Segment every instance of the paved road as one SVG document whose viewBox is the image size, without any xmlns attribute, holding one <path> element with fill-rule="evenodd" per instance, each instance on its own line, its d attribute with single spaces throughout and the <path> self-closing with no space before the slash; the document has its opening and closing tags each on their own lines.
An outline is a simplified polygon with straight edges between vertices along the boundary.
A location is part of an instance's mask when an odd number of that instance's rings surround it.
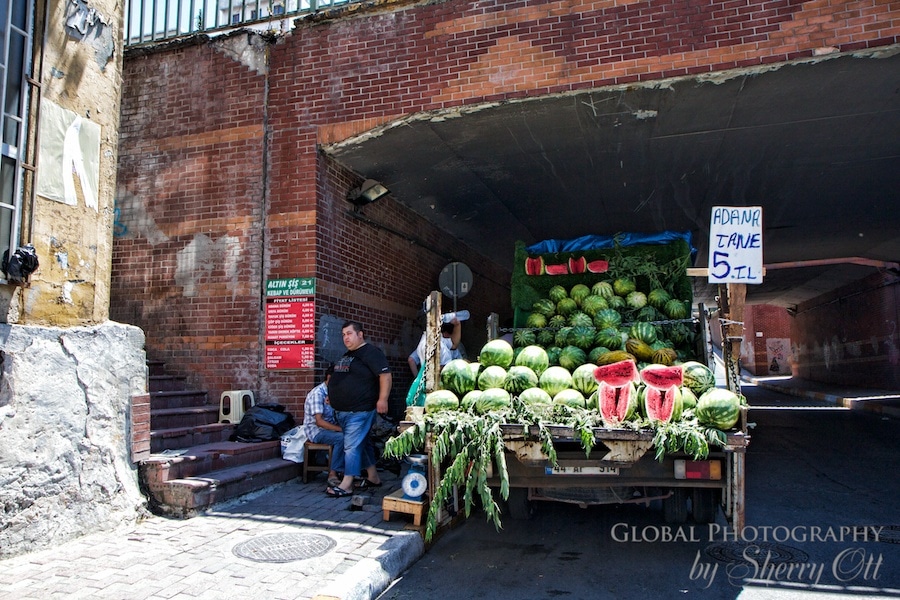
<svg viewBox="0 0 900 600">
<path fill-rule="evenodd" d="M 900 597 L 900 420 L 835 408 L 831 405 L 744 386 L 752 407 L 749 419 L 756 423 L 747 459 L 747 535 L 757 539 L 738 542 L 728 530 L 723 516 L 713 525 L 684 525 L 670 530 L 673 541 L 659 541 L 664 535 L 662 515 L 652 507 L 595 506 L 585 509 L 557 503 L 542 503 L 532 521 L 505 520 L 501 532 L 478 516 L 442 536 L 426 555 L 381 596 L 381 600 L 408 600 L 426 597 L 447 599 L 598 598 L 632 599 L 693 597 L 706 599 Z"/>
</svg>

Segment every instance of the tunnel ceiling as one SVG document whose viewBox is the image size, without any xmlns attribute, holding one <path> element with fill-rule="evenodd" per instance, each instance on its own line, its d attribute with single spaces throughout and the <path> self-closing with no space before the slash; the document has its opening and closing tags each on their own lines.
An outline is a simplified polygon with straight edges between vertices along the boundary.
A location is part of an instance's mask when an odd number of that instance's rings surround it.
<svg viewBox="0 0 900 600">
<path fill-rule="evenodd" d="M 549 239 L 569 239 L 589 234 L 608 235 L 620 232 L 691 231 L 697 251 L 696 267 L 707 266 L 708 222 L 712 205 L 763 206 L 765 264 L 857 257 L 886 261 L 900 261 L 900 55 L 850 56 L 738 73 L 511 102 L 411 118 L 323 150 L 364 177 L 380 180 L 390 189 L 393 198 L 498 263 L 511 269 L 516 240 L 530 244 Z M 876 268 L 849 264 L 768 269 L 762 285 L 748 285 L 748 302 L 790 306 L 870 274 Z M 710 302 L 715 288 L 697 277 L 694 287 L 698 300 Z"/>
</svg>

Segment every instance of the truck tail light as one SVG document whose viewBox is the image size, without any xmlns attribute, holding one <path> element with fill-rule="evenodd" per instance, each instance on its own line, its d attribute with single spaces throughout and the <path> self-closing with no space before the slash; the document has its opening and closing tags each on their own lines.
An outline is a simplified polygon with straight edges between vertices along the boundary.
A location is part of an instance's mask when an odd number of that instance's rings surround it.
<svg viewBox="0 0 900 600">
<path fill-rule="evenodd" d="M 674 473 L 675 479 L 721 480 L 722 474 L 721 461 L 717 460 L 697 461 L 692 460 L 676 459 L 674 462 Z"/>
</svg>

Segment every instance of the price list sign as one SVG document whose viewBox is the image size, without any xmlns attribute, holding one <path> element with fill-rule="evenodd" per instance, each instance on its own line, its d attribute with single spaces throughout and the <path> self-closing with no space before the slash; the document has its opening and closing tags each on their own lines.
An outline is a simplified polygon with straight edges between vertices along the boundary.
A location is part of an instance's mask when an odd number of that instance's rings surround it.
<svg viewBox="0 0 900 600">
<path fill-rule="evenodd" d="M 267 281 L 266 288 L 265 318 L 266 328 L 265 338 L 266 358 L 266 368 L 271 370 L 306 369 L 314 367 L 315 345 L 315 278 L 293 278 Z"/>
<path fill-rule="evenodd" d="M 712 208 L 710 231 L 709 284 L 729 283 L 761 284 L 763 276 L 762 211 L 762 207 L 734 207 L 718 206 Z"/>
</svg>

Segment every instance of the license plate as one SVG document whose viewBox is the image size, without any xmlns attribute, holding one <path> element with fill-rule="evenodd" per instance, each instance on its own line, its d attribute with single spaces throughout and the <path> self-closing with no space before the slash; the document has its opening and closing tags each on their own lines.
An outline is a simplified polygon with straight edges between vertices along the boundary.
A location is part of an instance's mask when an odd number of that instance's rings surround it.
<svg viewBox="0 0 900 600">
<path fill-rule="evenodd" d="M 545 467 L 545 475 L 619 475 L 619 467 L 589 466 L 560 466 L 558 467 Z"/>
</svg>

